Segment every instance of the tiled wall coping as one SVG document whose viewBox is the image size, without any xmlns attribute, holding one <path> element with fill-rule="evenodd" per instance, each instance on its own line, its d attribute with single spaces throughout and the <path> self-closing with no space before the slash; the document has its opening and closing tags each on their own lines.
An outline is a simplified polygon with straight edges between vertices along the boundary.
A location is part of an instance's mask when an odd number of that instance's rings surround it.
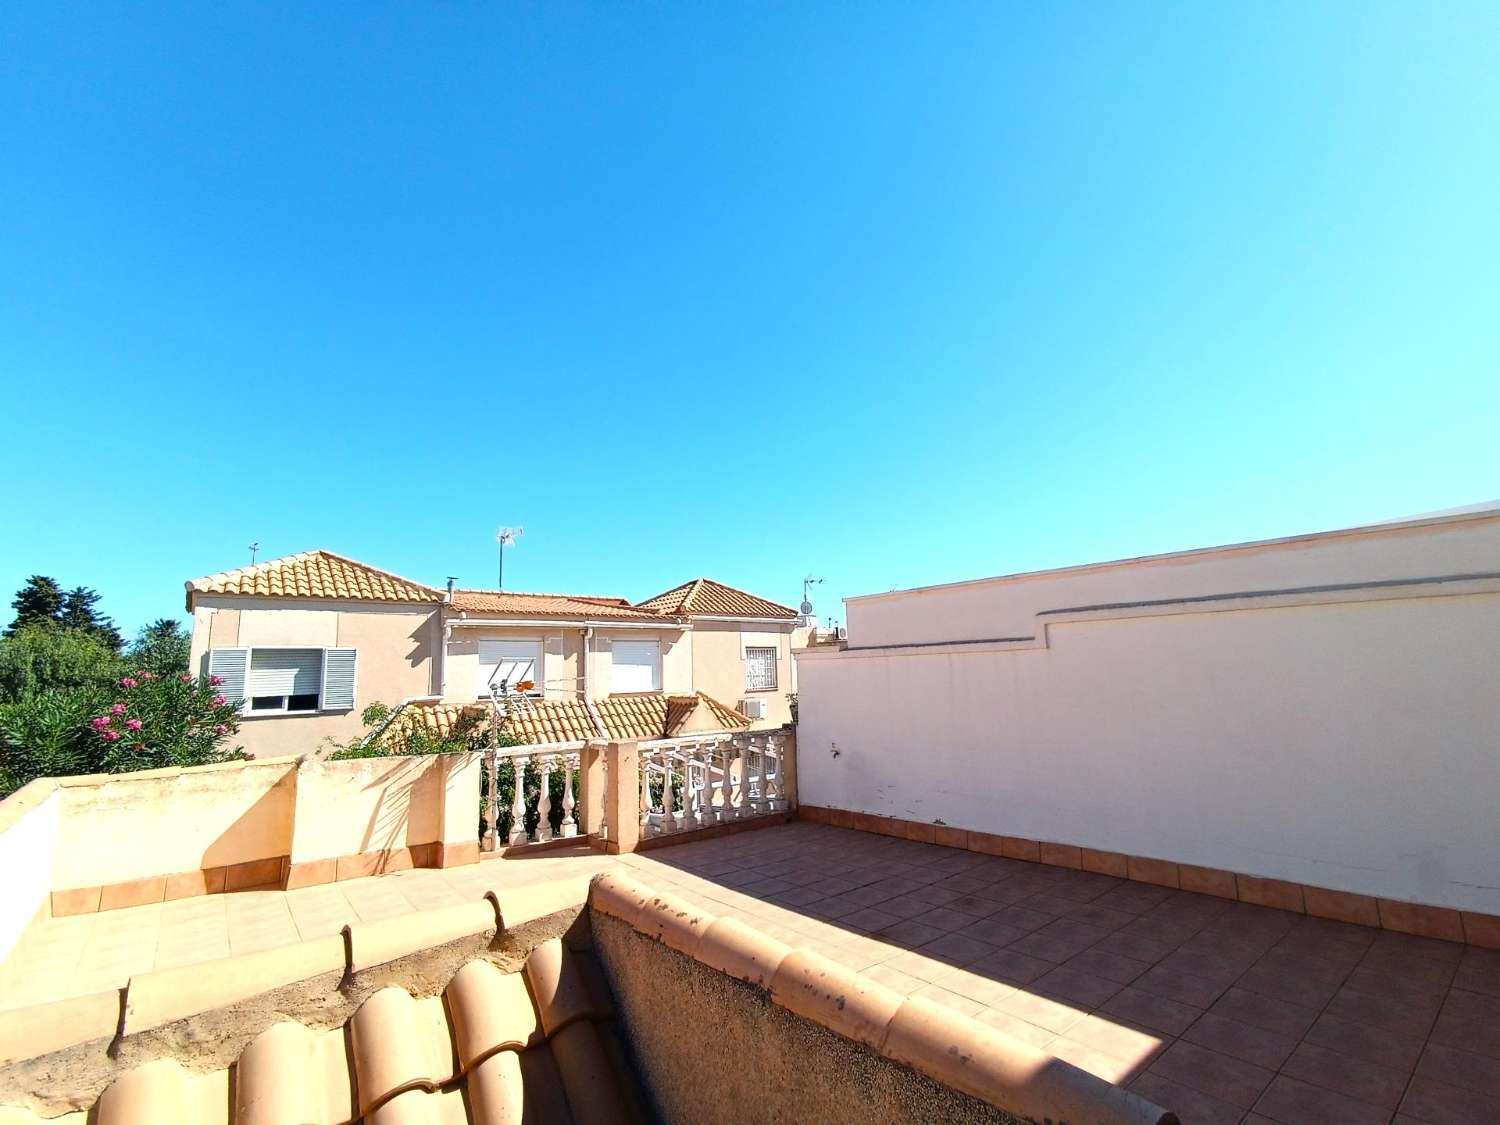
<svg viewBox="0 0 1500 1125">
<path fill-rule="evenodd" d="M 367 923 L 357 922 L 344 927 L 342 933 L 276 948 L 214 961 L 134 975 L 124 987 L 13 1011 L 0 1021 L 0 1065 L 117 1034 L 129 1035 L 156 1028 L 328 973 L 339 973 L 342 979 L 396 959 L 467 938 L 492 939 L 505 925 L 498 900 L 492 893 L 479 901 Z M 512 925 L 525 922 L 530 913 L 523 902 Z"/>
<path fill-rule="evenodd" d="M 802 805 L 798 815 L 805 820 L 1021 860 L 1083 870 L 1376 928 L 1500 949 L 1500 916 L 1388 899 L 1160 859 L 1098 850 L 1078 845 L 1034 840 L 828 807 Z"/>
<path fill-rule="evenodd" d="M 660 894 L 625 876 L 611 872 L 595 876 L 590 885 L 589 908 L 631 926 L 637 933 L 766 993 L 772 1003 L 895 1062 L 912 1067 L 927 1077 L 1020 1117 L 1085 1125 L 1176 1125 L 1178 1118 L 1142 1097 L 923 997 L 906 997 L 819 954 L 791 948 L 735 920 L 714 917 L 671 895 Z"/>
<path fill-rule="evenodd" d="M 444 868 L 479 862 L 479 846 L 477 842 L 450 844 L 435 842 L 293 864 L 287 855 L 223 866 L 145 878 L 107 885 L 56 890 L 51 892 L 51 916 L 58 917 L 145 905 L 203 895 L 267 888 L 294 889 L 414 868 Z"/>
</svg>

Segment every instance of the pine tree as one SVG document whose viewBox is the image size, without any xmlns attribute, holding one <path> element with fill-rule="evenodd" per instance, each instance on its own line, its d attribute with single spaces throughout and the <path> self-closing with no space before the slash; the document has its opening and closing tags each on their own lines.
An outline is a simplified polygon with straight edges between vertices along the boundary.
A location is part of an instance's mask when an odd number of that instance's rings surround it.
<svg viewBox="0 0 1500 1125">
<path fill-rule="evenodd" d="M 93 634 L 116 651 L 123 647 L 123 638 L 110 618 L 99 613 L 95 608 L 101 596 L 92 589 L 80 586 L 65 593 L 59 619 L 63 627 L 80 629 Z"/>
<path fill-rule="evenodd" d="M 15 618 L 6 631 L 7 636 L 13 635 L 17 629 L 32 624 L 60 621 L 63 608 L 64 594 L 59 584 L 52 578 L 33 574 L 11 603 L 16 612 Z"/>
</svg>

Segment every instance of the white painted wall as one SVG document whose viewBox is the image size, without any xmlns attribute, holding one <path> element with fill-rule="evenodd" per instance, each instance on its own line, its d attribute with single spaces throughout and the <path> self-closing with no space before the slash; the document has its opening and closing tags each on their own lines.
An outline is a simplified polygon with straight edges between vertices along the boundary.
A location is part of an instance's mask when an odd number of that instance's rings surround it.
<svg viewBox="0 0 1500 1125">
<path fill-rule="evenodd" d="M 1221 595 L 1229 593 L 1396 580 L 1500 571 L 1500 518 L 1493 511 L 1355 528 L 1336 532 L 987 579 L 846 599 L 846 618 L 851 645 L 865 646 L 1031 636 L 1037 631 L 1037 614 L 1082 606 Z"/>
<path fill-rule="evenodd" d="M 0 869 L 5 872 L 5 892 L 0 897 L 0 964 L 4 961 L 48 899 L 52 886 L 51 858 L 56 849 L 59 831 L 61 800 L 54 785 L 48 780 L 38 780 L 11 795 L 0 807 Z"/>
<path fill-rule="evenodd" d="M 1241 600 L 1208 609 L 1095 612 L 1048 625 L 1040 643 L 859 650 L 912 626 L 915 614 L 882 614 L 880 630 L 851 611 L 850 651 L 799 651 L 799 777 L 803 802 L 1191 863 L 1403 900 L 1500 914 L 1500 581 L 1475 579 L 1351 593 Z M 1425 546 L 1400 533 L 1389 560 L 1363 549 L 1365 572 L 1404 571 L 1419 563 L 1431 575 L 1500 570 L 1499 522 L 1492 517 L 1455 536 L 1450 524 L 1431 529 Z M 1196 590 L 1269 588 L 1294 571 L 1307 586 L 1328 575 L 1267 551 L 1273 563 L 1262 576 L 1237 555 L 1219 578 L 1199 573 Z M 998 613 L 992 586 L 974 584 L 967 614 L 954 587 L 945 606 L 971 629 L 984 629 Z M 1343 559 L 1327 573 L 1356 574 L 1355 561 Z"/>
</svg>

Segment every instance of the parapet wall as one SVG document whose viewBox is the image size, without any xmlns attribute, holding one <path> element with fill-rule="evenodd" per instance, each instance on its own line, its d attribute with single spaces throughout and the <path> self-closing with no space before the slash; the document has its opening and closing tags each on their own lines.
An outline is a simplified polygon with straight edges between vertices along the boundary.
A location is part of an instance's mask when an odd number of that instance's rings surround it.
<svg viewBox="0 0 1500 1125">
<path fill-rule="evenodd" d="M 1499 791 L 1500 516 L 1490 515 L 1326 537 L 878 596 L 851 602 L 849 648 L 799 652 L 799 776 L 803 803 L 857 817 L 884 818 L 1156 861 L 1263 884 L 1293 884 L 1349 896 L 1360 912 L 1424 916 L 1422 933 L 1463 940 L 1459 914 L 1500 917 L 1500 852 L 1495 843 L 1494 794 Z"/>
<path fill-rule="evenodd" d="M 719 919 L 615 873 L 595 876 L 588 901 L 595 951 L 605 971 L 639 1070 L 661 1121 L 731 1125 L 748 1119 L 890 1125 L 920 1120 L 989 1122 L 1052 1121 L 1080 1125 L 1177 1125 L 1177 1116 L 1133 1093 L 924 998 L 902 995 L 813 952 L 793 949 L 733 919 Z"/>
<path fill-rule="evenodd" d="M 6 900 L 0 910 L 0 958 L 10 952 L 34 917 L 78 914 L 261 886 L 303 886 L 417 866 L 449 866 L 478 860 L 479 755 L 459 754 L 394 757 L 333 762 L 282 758 L 120 774 L 38 779 L 0 803 L 0 861 L 9 873 Z"/>
</svg>

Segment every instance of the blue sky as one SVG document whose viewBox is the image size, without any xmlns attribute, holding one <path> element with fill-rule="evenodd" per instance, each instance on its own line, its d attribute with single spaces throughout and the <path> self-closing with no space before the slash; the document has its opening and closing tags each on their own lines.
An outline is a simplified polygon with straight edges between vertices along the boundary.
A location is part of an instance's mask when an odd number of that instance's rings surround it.
<svg viewBox="0 0 1500 1125">
<path fill-rule="evenodd" d="M 124 629 L 181 609 L 184 579 L 244 563 L 252 539 L 266 557 L 321 546 L 433 583 L 493 584 L 495 525 L 527 527 L 507 566 L 507 587 L 644 597 L 701 573 L 792 603 L 808 570 L 828 577 L 815 600 L 825 616 L 854 594 L 1345 525 L 1500 497 L 1500 7 L 1355 4 L 790 5 L 7 5 L 0 15 L 0 355 L 1 591 L 38 571 L 97 588 Z"/>
</svg>

